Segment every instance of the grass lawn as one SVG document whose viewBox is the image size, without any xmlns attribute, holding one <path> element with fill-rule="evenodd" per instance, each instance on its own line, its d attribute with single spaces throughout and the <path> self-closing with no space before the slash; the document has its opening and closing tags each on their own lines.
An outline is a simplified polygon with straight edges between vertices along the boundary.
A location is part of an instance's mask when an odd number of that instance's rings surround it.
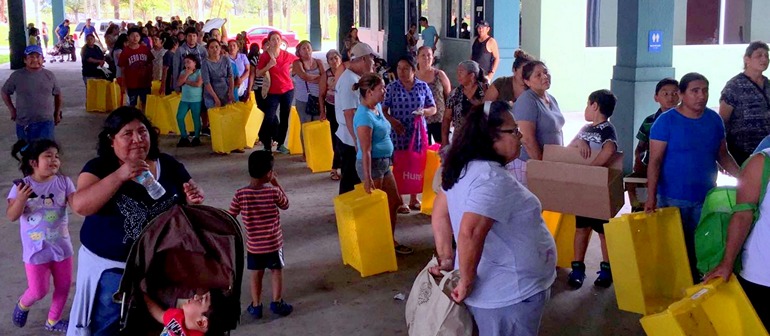
<svg viewBox="0 0 770 336">
<path fill-rule="evenodd" d="M 0 24 L 0 47 L 8 47 L 9 45 L 9 39 L 8 41 L 9 35 L 9 25 L 7 24 Z"/>
<path fill-rule="evenodd" d="M 0 54 L 0 64 L 10 63 L 10 54 Z"/>
</svg>

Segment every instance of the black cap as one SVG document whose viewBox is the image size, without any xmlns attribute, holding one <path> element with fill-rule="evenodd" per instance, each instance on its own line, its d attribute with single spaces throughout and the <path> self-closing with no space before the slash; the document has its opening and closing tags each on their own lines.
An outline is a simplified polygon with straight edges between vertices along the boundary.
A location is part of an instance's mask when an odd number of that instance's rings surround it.
<svg viewBox="0 0 770 336">
<path fill-rule="evenodd" d="M 489 23 L 487 21 L 483 20 L 478 20 L 476 24 L 476 28 L 481 27 L 490 27 Z"/>
</svg>

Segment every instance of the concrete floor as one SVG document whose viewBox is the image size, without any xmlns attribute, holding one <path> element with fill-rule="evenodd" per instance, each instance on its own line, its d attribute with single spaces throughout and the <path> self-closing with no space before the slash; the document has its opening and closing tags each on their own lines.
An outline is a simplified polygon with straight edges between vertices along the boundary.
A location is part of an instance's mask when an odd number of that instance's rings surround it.
<svg viewBox="0 0 770 336">
<path fill-rule="evenodd" d="M 262 320 L 253 320 L 247 315 L 242 316 L 242 324 L 232 335 L 249 335 L 268 333 L 275 335 L 406 335 L 404 317 L 405 301 L 393 300 L 396 293 L 408 294 L 415 276 L 429 260 L 434 249 L 429 218 L 423 215 L 400 216 L 396 235 L 399 241 L 415 248 L 416 254 L 398 258 L 399 271 L 362 279 L 354 269 L 342 265 L 332 202 L 337 190 L 337 183 L 330 180 L 327 173 L 312 175 L 297 156 L 277 156 L 276 171 L 290 199 L 291 209 L 282 213 L 285 242 L 285 299 L 295 306 L 295 312 L 287 318 L 273 318 L 269 312 Z M 591 285 L 600 260 L 598 239 L 594 236 L 588 255 L 589 278 L 585 288 L 575 291 L 566 287 L 567 270 L 560 270 L 541 326 L 541 335 L 643 335 L 638 315 L 618 311 L 613 288 L 599 289 Z M 63 151 L 63 172 L 75 180 L 84 163 L 95 156 L 96 139 L 105 115 L 84 112 L 84 86 L 81 79 L 79 63 L 57 63 L 46 66 L 56 74 L 62 89 L 64 100 L 64 120 L 55 130 Z M 213 155 L 209 146 L 180 149 L 175 148 L 177 137 L 161 137 L 161 149 L 183 162 L 193 177 L 205 190 L 207 204 L 219 207 L 227 207 L 235 190 L 248 182 L 247 154 Z M 12 308 L 27 284 L 23 269 L 18 224 L 5 221 L 0 227 L 0 282 L 0 335 L 41 335 L 50 297 L 33 306 L 27 326 L 21 330 L 11 324 Z M 9 151 L 15 139 L 14 124 L 10 121 L 7 108 L 3 104 L 0 108 L 0 132 L 7 135 L 0 139 L 0 147 Z M 12 180 L 21 176 L 13 159 L 3 153 L 6 159 L 0 168 L 0 190 L 8 192 Z M 79 247 L 79 232 L 83 218 L 71 212 L 70 227 L 75 247 Z M 572 121 L 565 131 L 570 139 L 582 123 L 582 114 L 571 114 L 568 119 Z M 243 308 L 250 300 L 248 283 L 243 282 Z M 0 72 L 0 82 L 4 82 L 11 73 L 7 67 Z"/>
</svg>

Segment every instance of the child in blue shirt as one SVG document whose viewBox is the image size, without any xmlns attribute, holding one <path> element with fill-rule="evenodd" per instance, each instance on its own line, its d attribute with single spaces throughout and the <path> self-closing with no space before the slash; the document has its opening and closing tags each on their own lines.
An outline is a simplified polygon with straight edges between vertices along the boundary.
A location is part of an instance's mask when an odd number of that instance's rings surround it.
<svg viewBox="0 0 770 336">
<path fill-rule="evenodd" d="M 592 166 L 606 166 L 617 151 L 617 138 L 615 129 L 608 119 L 612 116 L 617 100 L 613 93 L 608 90 L 598 90 L 589 95 L 587 105 L 585 109 L 585 120 L 591 123 L 584 126 L 570 144 L 569 147 L 574 147 L 579 149 L 583 157 L 587 159 L 598 150 L 598 154 L 591 163 Z M 585 266 L 584 261 L 586 252 L 592 233 L 592 229 L 597 232 L 600 238 L 602 254 L 599 275 L 594 282 L 595 286 L 606 288 L 612 284 L 612 279 L 603 226 L 609 220 L 605 218 L 598 219 L 576 216 L 576 232 L 574 242 L 574 253 L 575 259 L 572 263 L 572 271 L 569 275 L 568 284 L 576 289 L 581 287 L 585 278 Z"/>
<path fill-rule="evenodd" d="M 200 117 L 203 88 L 203 80 L 200 69 L 201 68 L 200 61 L 196 55 L 189 54 L 184 56 L 184 68 L 177 81 L 177 86 L 182 88 L 182 94 L 180 103 L 177 112 L 177 121 L 180 132 L 181 139 L 177 145 L 177 147 L 201 146 L 200 136 L 201 126 L 201 121 Z M 189 140 L 185 122 L 188 111 L 192 112 L 192 116 L 194 127 L 194 136 L 192 141 Z"/>
</svg>

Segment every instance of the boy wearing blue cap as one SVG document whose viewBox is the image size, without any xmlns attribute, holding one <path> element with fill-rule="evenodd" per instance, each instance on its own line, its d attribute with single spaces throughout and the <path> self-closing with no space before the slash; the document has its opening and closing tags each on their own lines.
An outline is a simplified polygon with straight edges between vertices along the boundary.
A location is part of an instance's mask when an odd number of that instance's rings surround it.
<svg viewBox="0 0 770 336">
<path fill-rule="evenodd" d="M 14 71 L 2 87 L 2 97 L 11 114 L 11 119 L 16 122 L 16 132 L 18 140 L 24 140 L 28 142 L 38 139 L 47 139 L 54 140 L 54 126 L 60 122 L 62 117 L 61 110 L 62 103 L 59 86 L 53 72 L 43 68 L 43 53 L 41 47 L 37 45 L 30 45 L 25 48 L 25 68 Z M 10 98 L 16 93 L 15 104 Z"/>
</svg>

